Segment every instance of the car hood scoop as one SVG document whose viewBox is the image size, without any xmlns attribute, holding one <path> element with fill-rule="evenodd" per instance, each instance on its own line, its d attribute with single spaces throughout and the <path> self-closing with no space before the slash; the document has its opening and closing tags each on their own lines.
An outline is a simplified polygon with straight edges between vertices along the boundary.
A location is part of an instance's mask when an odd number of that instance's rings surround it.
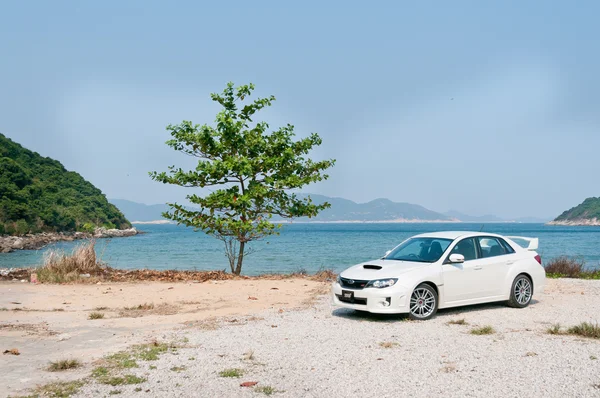
<svg viewBox="0 0 600 398">
<path fill-rule="evenodd" d="M 357 280 L 368 280 L 390 278 L 395 278 L 402 274 L 409 272 L 415 269 L 430 265 L 429 263 L 424 263 L 404 261 L 400 261 L 380 259 L 381 260 L 373 260 L 356 265 L 342 272 L 341 276 L 345 278 L 349 278 Z"/>
</svg>

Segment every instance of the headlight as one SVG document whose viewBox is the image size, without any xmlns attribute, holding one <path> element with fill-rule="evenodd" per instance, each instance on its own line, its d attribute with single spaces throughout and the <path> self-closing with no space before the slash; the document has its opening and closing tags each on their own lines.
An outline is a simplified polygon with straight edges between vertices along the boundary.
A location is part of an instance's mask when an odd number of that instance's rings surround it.
<svg viewBox="0 0 600 398">
<path fill-rule="evenodd" d="M 336 280 L 337 283 L 341 285 L 341 277 L 338 273 Z"/>
<path fill-rule="evenodd" d="M 389 279 L 373 280 L 367 283 L 368 284 L 364 287 L 367 288 L 371 288 L 369 287 L 376 288 L 384 288 L 393 286 L 396 283 L 398 279 L 396 278 L 391 278 Z"/>
</svg>

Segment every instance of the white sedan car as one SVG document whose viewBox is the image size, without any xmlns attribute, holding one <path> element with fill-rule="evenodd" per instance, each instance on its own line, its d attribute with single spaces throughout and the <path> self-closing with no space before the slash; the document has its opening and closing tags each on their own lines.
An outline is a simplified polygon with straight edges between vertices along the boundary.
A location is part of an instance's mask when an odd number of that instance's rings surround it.
<svg viewBox="0 0 600 398">
<path fill-rule="evenodd" d="M 411 319 L 424 320 L 433 317 L 438 309 L 506 300 L 511 307 L 524 308 L 531 302 L 534 292 L 542 292 L 545 284 L 545 274 L 540 255 L 535 251 L 538 246 L 538 238 L 506 237 L 494 234 L 461 231 L 421 234 L 408 239 L 387 253 L 383 258 L 355 265 L 340 273 L 332 288 L 332 303 L 337 306 L 375 313 L 408 313 Z M 524 240 L 526 248 L 514 242 Z"/>
</svg>

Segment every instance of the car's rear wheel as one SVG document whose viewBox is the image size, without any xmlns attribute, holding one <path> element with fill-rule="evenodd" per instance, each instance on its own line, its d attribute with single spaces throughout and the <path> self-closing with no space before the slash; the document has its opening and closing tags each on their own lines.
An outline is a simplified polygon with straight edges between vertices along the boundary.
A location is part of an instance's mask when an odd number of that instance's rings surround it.
<svg viewBox="0 0 600 398">
<path fill-rule="evenodd" d="M 513 282 L 511 289 L 508 305 L 515 308 L 523 308 L 528 306 L 531 301 L 533 294 L 533 285 L 531 279 L 526 275 L 518 275 Z"/>
<path fill-rule="evenodd" d="M 432 318 L 436 313 L 438 305 L 438 296 L 434 288 L 424 282 L 416 287 L 410 297 L 410 307 L 409 318 L 415 320 L 426 320 Z"/>
</svg>

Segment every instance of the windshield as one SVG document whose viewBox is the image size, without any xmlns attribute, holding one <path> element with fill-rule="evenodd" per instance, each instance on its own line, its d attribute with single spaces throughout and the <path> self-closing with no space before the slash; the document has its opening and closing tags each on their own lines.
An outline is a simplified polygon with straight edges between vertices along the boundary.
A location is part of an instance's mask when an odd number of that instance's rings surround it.
<svg viewBox="0 0 600 398">
<path fill-rule="evenodd" d="M 440 259 L 442 255 L 451 243 L 452 239 L 430 238 L 411 238 L 397 247 L 386 256 L 385 259 L 390 260 L 407 261 L 433 263 Z"/>
</svg>

